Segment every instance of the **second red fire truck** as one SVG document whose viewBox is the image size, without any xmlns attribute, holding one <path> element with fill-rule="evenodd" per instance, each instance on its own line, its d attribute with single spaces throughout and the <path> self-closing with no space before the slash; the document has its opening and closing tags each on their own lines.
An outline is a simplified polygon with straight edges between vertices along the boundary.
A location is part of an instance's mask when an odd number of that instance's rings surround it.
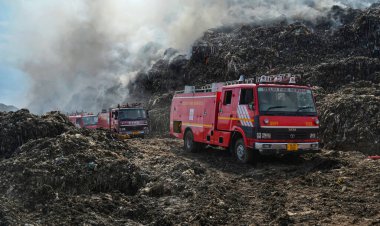
<svg viewBox="0 0 380 226">
<path fill-rule="evenodd" d="M 72 122 L 76 127 L 81 128 L 95 129 L 98 128 L 98 116 L 91 113 L 89 114 L 83 113 L 79 113 L 81 114 L 73 114 L 68 116 L 70 122 Z"/>
<path fill-rule="evenodd" d="M 185 87 L 184 91 L 177 92 L 174 96 L 172 101 L 170 119 L 170 134 L 184 140 L 184 149 L 191 152 L 197 151 L 206 145 L 217 146 L 229 148 L 240 162 L 247 163 L 254 159 L 256 153 L 266 154 L 299 153 L 317 152 L 319 148 L 319 141 L 318 136 L 319 122 L 311 87 L 295 85 L 296 76 L 288 74 L 262 76 L 247 80 L 242 78 L 237 81 L 222 83 L 215 83 L 197 90 L 193 87 Z"/>
<path fill-rule="evenodd" d="M 119 135 L 127 137 L 143 137 L 149 133 L 148 122 L 148 116 L 146 110 L 142 107 L 140 103 L 136 103 L 132 104 L 128 104 L 114 108 L 109 109 L 108 111 L 104 110 L 98 115 L 98 127 L 101 128 L 108 129 L 119 134 Z"/>
</svg>

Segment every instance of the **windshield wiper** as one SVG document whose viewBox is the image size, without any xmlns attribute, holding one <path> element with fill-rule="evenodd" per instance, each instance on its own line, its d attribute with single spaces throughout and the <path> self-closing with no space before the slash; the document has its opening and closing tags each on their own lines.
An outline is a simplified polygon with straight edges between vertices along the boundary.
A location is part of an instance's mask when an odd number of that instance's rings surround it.
<svg viewBox="0 0 380 226">
<path fill-rule="evenodd" d="M 312 106 L 305 106 L 303 107 L 299 107 L 296 112 L 300 112 L 298 111 L 311 108 L 314 109 L 314 107 Z"/>
<path fill-rule="evenodd" d="M 266 111 L 269 111 L 270 109 L 281 108 L 285 108 L 288 106 L 283 106 L 280 105 L 276 106 L 272 106 L 267 108 Z"/>
</svg>

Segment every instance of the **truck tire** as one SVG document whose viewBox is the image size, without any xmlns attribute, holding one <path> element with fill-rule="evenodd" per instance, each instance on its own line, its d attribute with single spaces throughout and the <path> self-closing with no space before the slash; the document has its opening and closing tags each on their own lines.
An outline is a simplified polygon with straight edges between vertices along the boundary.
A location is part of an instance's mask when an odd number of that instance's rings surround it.
<svg viewBox="0 0 380 226">
<path fill-rule="evenodd" d="M 239 138 L 235 143 L 234 149 L 234 153 L 236 157 L 237 160 L 242 163 L 248 163 L 252 162 L 253 152 L 253 151 L 247 148 L 246 147 L 242 138 Z"/>
<path fill-rule="evenodd" d="M 184 141 L 184 150 L 187 152 L 191 152 L 193 153 L 198 152 L 200 144 L 194 141 L 194 136 L 191 130 L 189 130 L 185 132 Z"/>
</svg>

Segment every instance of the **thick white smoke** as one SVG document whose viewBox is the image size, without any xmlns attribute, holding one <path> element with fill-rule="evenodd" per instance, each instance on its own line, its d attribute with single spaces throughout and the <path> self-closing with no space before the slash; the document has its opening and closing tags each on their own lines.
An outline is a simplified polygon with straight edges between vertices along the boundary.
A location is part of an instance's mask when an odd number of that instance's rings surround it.
<svg viewBox="0 0 380 226">
<path fill-rule="evenodd" d="M 44 0 L 26 1 L 16 0 L 10 3 L 13 13 L 9 26 L 10 30 L 7 51 L 18 65 L 33 81 L 29 94 L 30 110 L 39 113 L 55 109 L 66 111 L 80 110 L 95 111 L 124 101 L 127 97 L 126 83 L 136 75 L 137 71 L 147 69 L 162 55 L 164 50 L 171 47 L 187 52 L 195 40 L 206 30 L 210 28 L 238 23 L 262 23 L 278 18 L 303 18 L 311 20 L 322 15 L 334 5 L 360 7 L 366 7 L 374 1 L 326 0 L 198 0 L 103 0 Z"/>
</svg>

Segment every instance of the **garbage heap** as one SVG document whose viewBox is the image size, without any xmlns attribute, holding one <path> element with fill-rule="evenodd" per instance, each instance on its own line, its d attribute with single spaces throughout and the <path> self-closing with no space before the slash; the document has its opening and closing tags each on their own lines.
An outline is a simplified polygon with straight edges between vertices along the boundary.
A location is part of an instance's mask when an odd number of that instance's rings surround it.
<svg viewBox="0 0 380 226">
<path fill-rule="evenodd" d="M 14 153 L 18 147 L 32 139 L 35 139 L 43 137 L 53 137 L 62 133 L 68 130 L 72 125 L 65 116 L 56 112 L 51 112 L 44 115 L 40 117 L 29 113 L 28 109 L 23 109 L 13 112 L 5 113 L 7 112 L 0 112 L 0 157 L 8 157 Z"/>
<path fill-rule="evenodd" d="M 362 81 L 344 86 L 338 92 L 326 95 L 322 100 L 318 101 L 321 124 L 321 137 L 326 148 L 340 150 L 357 150 L 365 153 L 372 154 L 380 154 L 380 85 L 369 82 Z"/>
<path fill-rule="evenodd" d="M 380 6 L 375 5 L 366 9 L 344 9 L 335 5 L 326 16 L 318 18 L 314 21 L 298 20 L 291 22 L 284 20 L 266 24 L 249 24 L 215 28 L 207 30 L 202 37 L 195 41 L 192 47 L 191 55 L 187 57 L 172 49 L 168 49 L 163 55 L 161 60 L 157 61 L 150 70 L 139 73 L 135 82 L 130 85 L 139 92 L 143 89 L 153 92 L 164 92 L 181 89 L 184 85 L 201 85 L 207 83 L 238 79 L 240 74 L 244 74 L 248 77 L 256 75 L 290 72 L 304 74 L 315 86 L 321 83 L 325 86 L 334 83 L 338 86 L 357 80 L 372 80 L 377 76 L 372 74 L 379 71 L 380 41 L 378 20 L 380 22 Z M 327 81 L 321 81 L 320 77 Z"/>
</svg>

